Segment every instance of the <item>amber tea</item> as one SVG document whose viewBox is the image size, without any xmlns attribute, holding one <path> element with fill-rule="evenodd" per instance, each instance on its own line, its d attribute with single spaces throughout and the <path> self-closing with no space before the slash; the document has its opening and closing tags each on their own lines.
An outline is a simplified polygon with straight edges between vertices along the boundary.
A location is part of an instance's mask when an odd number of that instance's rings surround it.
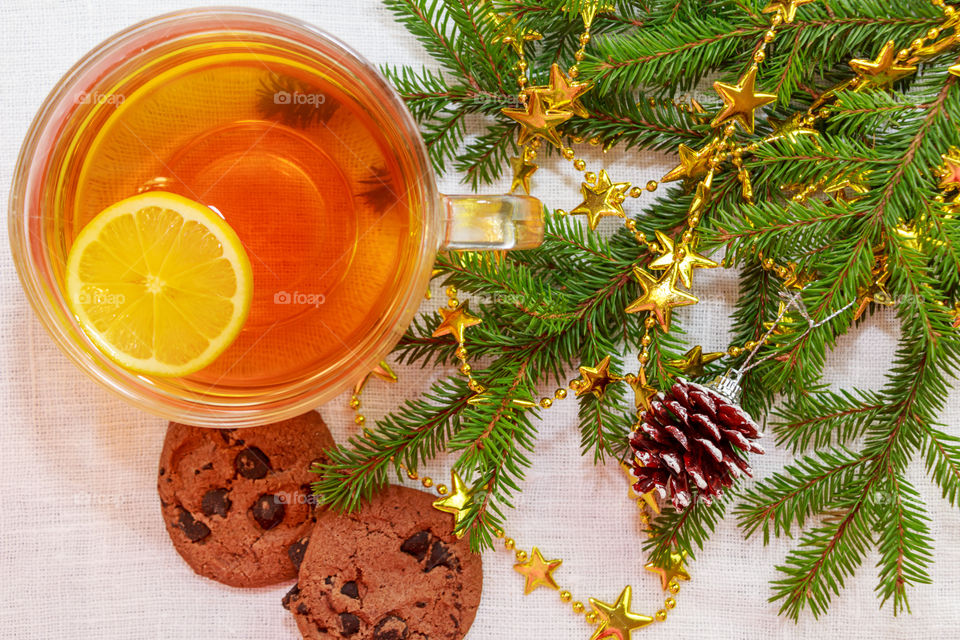
<svg viewBox="0 0 960 640">
<path fill-rule="evenodd" d="M 211 207 L 237 232 L 253 268 L 253 302 L 241 335 L 213 364 L 190 376 L 191 384 L 229 389 L 290 383 L 343 357 L 344 351 L 364 340 L 397 287 L 403 261 L 410 259 L 411 214 L 403 166 L 385 141 L 382 124 L 375 121 L 334 70 L 307 63 L 300 52 L 286 52 L 274 42 L 236 41 L 224 35 L 218 40 L 204 40 L 144 63 L 135 76 L 120 78 L 109 92 L 82 96 L 96 105 L 75 136 L 79 142 L 56 187 L 62 214 L 63 251 L 69 251 L 71 239 L 105 207 L 137 193 L 158 190 L 176 193 Z"/>
<path fill-rule="evenodd" d="M 60 349 L 87 375 L 137 406 L 180 422 L 213 427 L 253 426 L 299 415 L 347 389 L 387 355 L 417 312 L 437 251 L 534 249 L 543 239 L 543 205 L 527 195 L 438 194 L 426 146 L 404 101 L 370 63 L 322 30 L 290 17 L 248 8 L 205 8 L 167 14 L 134 25 L 93 48 L 57 84 L 42 105 L 24 141 L 12 182 L 8 220 L 13 260 L 30 304 Z"/>
</svg>

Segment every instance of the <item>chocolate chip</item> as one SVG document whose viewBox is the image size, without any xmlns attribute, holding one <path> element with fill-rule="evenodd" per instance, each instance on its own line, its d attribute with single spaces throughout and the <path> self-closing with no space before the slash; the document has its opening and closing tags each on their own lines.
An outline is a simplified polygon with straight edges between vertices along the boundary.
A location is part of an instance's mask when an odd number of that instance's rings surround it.
<svg viewBox="0 0 960 640">
<path fill-rule="evenodd" d="M 201 470 L 210 470 L 214 467 L 212 462 L 207 463 L 201 467 Z"/>
<path fill-rule="evenodd" d="M 303 560 L 307 547 L 309 541 L 309 537 L 304 537 L 293 543 L 288 549 L 287 553 L 290 560 L 295 569 L 299 570 Z"/>
<path fill-rule="evenodd" d="M 299 604 L 298 604 L 296 609 L 297 613 L 301 614 L 302 615 L 307 615 L 308 611 L 309 611 L 306 605 L 302 603 L 301 603 Z"/>
<path fill-rule="evenodd" d="M 446 545 L 439 541 L 435 541 L 430 550 L 430 555 L 425 565 L 424 572 L 429 572 L 438 566 L 443 566 L 453 570 L 459 566 L 457 559 L 451 555 Z"/>
<path fill-rule="evenodd" d="M 324 581 L 327 585 L 332 586 L 334 582 L 334 577 L 332 576 L 327 576 Z"/>
<path fill-rule="evenodd" d="M 396 616 L 389 615 L 378 622 L 374 629 L 373 640 L 406 640 L 408 632 L 407 626 L 404 620 Z"/>
<path fill-rule="evenodd" d="M 178 521 L 176 525 L 191 542 L 197 542 L 204 539 L 211 533 L 209 528 L 203 523 L 196 520 L 192 514 L 181 507 L 179 511 Z"/>
<path fill-rule="evenodd" d="M 428 603 L 420 601 L 422 602 L 416 602 L 415 605 L 418 608 L 424 608 L 428 605 L 426 604 Z"/>
<path fill-rule="evenodd" d="M 290 605 L 298 600 L 300 596 L 300 588 L 298 582 L 286 593 L 282 599 L 282 605 L 285 609 L 290 610 Z M 303 606 L 302 604 L 299 606 Z"/>
<path fill-rule="evenodd" d="M 423 560 L 429 548 L 429 543 L 430 535 L 428 531 L 424 530 L 417 533 L 411 536 L 402 543 L 400 550 L 414 557 L 419 561 Z"/>
<path fill-rule="evenodd" d="M 358 632 L 360 628 L 360 621 L 358 617 L 350 613 L 340 613 L 339 616 L 341 627 L 341 633 L 345 636 L 349 636 Z"/>
<path fill-rule="evenodd" d="M 268 530 L 278 525 L 283 520 L 285 513 L 285 507 L 281 500 L 275 495 L 269 494 L 264 494 L 258 498 L 250 510 L 252 516 L 259 526 L 264 530 Z"/>
<path fill-rule="evenodd" d="M 218 433 L 223 440 L 226 444 L 230 444 L 231 440 L 231 434 L 235 431 L 232 429 L 217 429 Z"/>
<path fill-rule="evenodd" d="M 235 458 L 234 463 L 235 469 L 238 474 L 248 479 L 263 479 L 272 469 L 269 458 L 258 447 L 247 447 L 240 451 Z"/>
<path fill-rule="evenodd" d="M 166 471 L 164 467 L 160 467 L 159 471 L 159 475 L 161 476 L 165 475 Z"/>
<path fill-rule="evenodd" d="M 354 599 L 359 599 L 358 587 L 355 581 L 348 581 L 341 586 L 340 593 Z"/>
<path fill-rule="evenodd" d="M 204 495 L 201 502 L 201 508 L 204 515 L 211 517 L 215 515 L 226 517 L 232 503 L 228 497 L 229 489 L 223 488 L 210 490 Z"/>
</svg>

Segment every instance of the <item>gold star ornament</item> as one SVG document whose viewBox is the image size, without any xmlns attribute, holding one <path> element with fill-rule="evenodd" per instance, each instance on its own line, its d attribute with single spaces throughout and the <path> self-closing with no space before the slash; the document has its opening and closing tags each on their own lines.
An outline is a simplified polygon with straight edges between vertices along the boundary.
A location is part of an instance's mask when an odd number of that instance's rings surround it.
<svg viewBox="0 0 960 640">
<path fill-rule="evenodd" d="M 691 577 L 683 565 L 687 555 L 686 551 L 671 551 L 667 560 L 664 566 L 659 565 L 651 561 L 644 565 L 644 568 L 659 575 L 661 580 L 661 586 L 664 591 L 668 590 L 671 581 L 680 580 L 689 581 Z"/>
<path fill-rule="evenodd" d="M 649 616 L 641 615 L 630 611 L 632 596 L 632 590 L 630 586 L 626 586 L 613 605 L 606 603 L 590 597 L 589 602 L 595 612 L 598 622 L 597 628 L 591 636 L 591 640 L 601 640 L 607 638 L 618 640 L 631 640 L 632 631 L 646 626 L 652 623 L 654 619 Z"/>
<path fill-rule="evenodd" d="M 542 585 L 559 591 L 559 587 L 552 575 L 553 571 L 561 566 L 563 560 L 545 560 L 537 547 L 533 547 L 531 554 L 527 560 L 514 565 L 514 570 L 521 574 L 525 577 L 524 595 L 527 595 Z"/>
<path fill-rule="evenodd" d="M 473 495 L 473 490 L 469 490 L 455 470 L 451 470 L 451 489 L 449 494 L 433 502 L 433 507 L 443 512 L 454 514 L 454 527 L 456 531 L 466 519 L 468 511 L 467 507 Z M 458 538 L 462 538 L 465 532 L 461 530 L 455 534 Z"/>
<path fill-rule="evenodd" d="M 568 213 L 572 215 L 587 215 L 588 224 L 591 230 L 595 230 L 601 218 L 609 216 L 626 217 L 622 205 L 626 197 L 626 192 L 631 183 L 613 183 L 605 170 L 601 169 L 594 184 L 584 182 L 581 186 L 581 191 L 584 201 Z"/>
<path fill-rule="evenodd" d="M 869 185 L 867 181 L 867 175 L 871 172 L 867 171 L 861 171 L 839 176 L 830 181 L 823 189 L 824 193 L 834 196 L 838 201 L 850 203 L 855 202 L 863 197 L 869 190 Z"/>
<path fill-rule="evenodd" d="M 538 169 L 538 165 L 528 161 L 523 152 L 521 155 L 510 159 L 511 166 L 513 170 L 513 176 L 510 191 L 512 194 L 518 187 L 522 187 L 526 194 L 530 195 L 530 180 L 532 175 Z"/>
<path fill-rule="evenodd" d="M 680 159 L 680 164 L 661 178 L 660 182 L 669 182 L 681 179 L 698 179 L 707 173 L 709 162 L 715 149 L 715 145 L 711 143 L 701 149 L 696 150 L 684 144 L 679 145 L 678 152 Z"/>
<path fill-rule="evenodd" d="M 732 85 L 718 81 L 714 83 L 714 88 L 724 101 L 724 107 L 712 121 L 710 126 L 715 127 L 732 119 L 739 123 L 747 133 L 753 133 L 755 124 L 755 110 L 776 100 L 777 96 L 772 94 L 758 93 L 754 90 L 758 66 L 753 65 L 741 79 L 737 85 Z"/>
<path fill-rule="evenodd" d="M 638 413 L 649 409 L 651 400 L 658 394 L 658 390 L 652 386 L 648 384 L 645 369 L 641 368 L 637 376 L 631 377 L 627 380 L 634 392 L 635 400 L 635 408 Z"/>
<path fill-rule="evenodd" d="M 532 92 L 538 93 L 543 99 L 547 108 L 551 110 L 571 113 L 581 117 L 589 117 L 589 113 L 579 102 L 580 97 L 589 91 L 592 87 L 591 83 L 574 81 L 564 73 L 558 64 L 554 63 L 551 67 L 549 85 L 530 88 Z"/>
<path fill-rule="evenodd" d="M 354 388 L 354 395 L 360 394 L 371 377 L 376 377 L 387 382 L 396 383 L 398 379 L 397 376 L 386 361 L 381 360 L 375 368 L 369 372 L 358 382 Z"/>
<path fill-rule="evenodd" d="M 452 334 L 458 343 L 463 343 L 466 329 L 472 326 L 479 325 L 483 320 L 469 313 L 468 308 L 468 302 L 466 301 L 459 305 L 454 309 L 440 308 L 439 311 L 442 317 L 442 321 L 434 331 L 431 337 L 439 337 Z"/>
<path fill-rule="evenodd" d="M 620 379 L 609 372 L 610 360 L 610 356 L 606 356 L 594 367 L 580 366 L 579 370 L 582 379 L 580 385 L 575 389 L 577 398 L 578 397 L 591 393 L 597 398 L 601 398 L 607 387 L 610 383 Z"/>
<path fill-rule="evenodd" d="M 783 284 L 786 289 L 800 291 L 808 284 L 814 281 L 815 277 L 813 273 L 800 271 L 799 272 L 797 263 L 793 262 L 788 262 L 786 266 L 787 268 L 787 274 L 784 280 Z"/>
<path fill-rule="evenodd" d="M 792 323 L 796 320 L 788 313 L 787 303 L 782 300 L 778 304 L 778 311 L 774 321 L 763 322 L 764 329 L 771 332 L 771 337 L 781 337 L 787 334 L 787 330 L 784 325 Z M 783 345 L 774 342 L 774 346 L 778 347 Z"/>
<path fill-rule="evenodd" d="M 767 120 L 773 129 L 775 135 L 769 140 L 786 139 L 792 143 L 796 144 L 799 140 L 801 136 L 810 136 L 815 137 L 819 136 L 819 132 L 806 124 L 802 113 L 793 117 L 780 120 L 769 116 Z"/>
<path fill-rule="evenodd" d="M 585 0 L 580 3 L 579 7 L 580 15 L 587 30 L 591 27 L 596 15 L 600 14 L 613 12 L 615 9 L 611 3 L 604 0 Z M 566 5 L 563 9 L 566 10 Z"/>
<path fill-rule="evenodd" d="M 557 127 L 573 117 L 573 112 L 549 109 L 539 94 L 530 91 L 526 108 L 503 108 L 500 112 L 523 125 L 519 137 L 519 143 L 521 147 L 536 138 L 542 138 L 557 147 L 561 147 L 561 139 Z"/>
<path fill-rule="evenodd" d="M 885 258 L 881 257 L 872 271 L 872 280 L 870 284 L 859 289 L 857 293 L 858 301 L 858 306 L 854 315 L 854 321 L 858 320 L 871 302 L 885 306 L 892 306 L 896 303 L 886 287 L 886 284 L 890 275 L 887 267 Z"/>
<path fill-rule="evenodd" d="M 940 155 L 944 163 L 933 171 L 939 179 L 938 188 L 951 191 L 960 189 L 960 149 L 951 146 L 947 153 Z"/>
<path fill-rule="evenodd" d="M 538 40 L 542 39 L 543 35 L 534 30 L 526 29 L 522 29 L 518 27 L 518 20 L 515 18 L 509 18 L 496 12 L 491 5 L 491 10 L 488 15 L 490 19 L 494 24 L 498 33 L 494 39 L 505 44 L 511 45 L 516 53 L 520 56 L 523 52 L 523 47 L 526 42 Z M 486 0 L 484 0 L 479 4 L 486 4 Z"/>
<path fill-rule="evenodd" d="M 695 304 L 699 301 L 696 297 L 688 293 L 676 289 L 677 271 L 673 268 L 669 269 L 661 278 L 657 279 L 639 267 L 634 267 L 633 272 L 643 290 L 643 294 L 629 305 L 626 309 L 626 313 L 637 313 L 643 311 L 649 311 L 664 330 L 669 331 L 671 317 L 673 307 Z"/>
<path fill-rule="evenodd" d="M 812 3 L 815 0 L 772 0 L 769 4 L 761 10 L 764 13 L 769 13 L 776 12 L 780 14 L 784 23 L 792 23 L 795 18 L 798 7 L 803 5 Z"/>
<path fill-rule="evenodd" d="M 917 66 L 902 64 L 897 61 L 895 43 L 891 40 L 885 44 L 875 60 L 859 59 L 850 60 L 850 66 L 858 75 L 859 83 L 856 89 L 858 91 L 865 89 L 885 86 L 916 72 Z"/>
<path fill-rule="evenodd" d="M 695 252 L 689 245 L 683 249 L 682 257 L 678 257 L 674 243 L 666 234 L 656 229 L 655 234 L 661 247 L 661 255 L 648 265 L 651 270 L 665 270 L 671 268 L 675 263 L 679 279 L 687 289 L 692 287 L 692 273 L 694 268 L 717 268 L 718 263 Z"/>
<path fill-rule="evenodd" d="M 708 172 L 705 178 L 696 184 L 693 200 L 692 198 L 688 211 L 688 215 L 699 215 L 712 199 L 712 172 Z"/>
<path fill-rule="evenodd" d="M 692 377 L 698 377 L 705 375 L 705 365 L 718 359 L 722 358 L 725 354 L 720 352 L 703 353 L 701 346 L 697 345 L 686 352 L 682 358 L 668 361 L 668 364 L 681 370 L 683 374 Z"/>
<path fill-rule="evenodd" d="M 631 498 L 638 495 L 651 510 L 655 514 L 660 514 L 661 510 L 657 498 L 657 491 L 656 489 L 643 493 L 637 493 L 633 486 L 636 479 L 633 473 L 633 466 L 630 464 L 621 460 L 620 467 L 629 481 Z"/>
</svg>

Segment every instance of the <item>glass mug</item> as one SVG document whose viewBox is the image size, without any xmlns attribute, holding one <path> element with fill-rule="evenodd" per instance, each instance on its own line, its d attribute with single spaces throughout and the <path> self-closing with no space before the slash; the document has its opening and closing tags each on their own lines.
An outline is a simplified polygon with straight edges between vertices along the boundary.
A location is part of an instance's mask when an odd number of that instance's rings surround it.
<svg viewBox="0 0 960 640">
<path fill-rule="evenodd" d="M 330 35 L 295 19 L 257 10 L 207 8 L 168 14 L 140 23 L 106 40 L 77 63 L 54 88 L 35 118 L 21 150 L 10 196 L 9 231 L 15 264 L 30 303 L 62 351 L 96 381 L 141 408 L 176 421 L 215 427 L 253 426 L 296 416 L 346 390 L 390 352 L 412 319 L 424 297 L 438 249 L 504 250 L 536 247 L 543 237 L 542 205 L 527 196 L 440 196 L 424 143 L 402 99 L 372 65 Z M 94 346 L 68 308 L 64 288 L 64 267 L 72 241 L 90 219 L 113 202 L 149 190 L 173 191 L 211 207 L 237 231 L 254 269 L 254 299 L 243 332 L 211 366 L 182 379 L 135 374 L 114 363 Z"/>
</svg>

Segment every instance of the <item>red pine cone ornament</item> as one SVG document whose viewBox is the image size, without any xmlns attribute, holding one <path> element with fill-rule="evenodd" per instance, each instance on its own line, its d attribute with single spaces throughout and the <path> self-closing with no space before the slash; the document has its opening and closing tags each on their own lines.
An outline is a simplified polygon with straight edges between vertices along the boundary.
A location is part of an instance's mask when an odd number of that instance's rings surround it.
<svg viewBox="0 0 960 640">
<path fill-rule="evenodd" d="M 662 499 L 669 491 L 671 501 L 676 510 L 684 510 L 694 502 L 694 492 L 708 505 L 739 477 L 741 472 L 751 475 L 751 469 L 744 459 L 745 452 L 763 454 L 764 450 L 752 441 L 762 436 L 756 423 L 744 411 L 725 396 L 707 387 L 678 378 L 670 390 L 651 400 L 651 408 L 642 414 L 640 426 L 631 436 L 630 444 L 634 452 L 633 473 L 638 479 L 633 488 L 641 494 L 655 489 Z"/>
</svg>

